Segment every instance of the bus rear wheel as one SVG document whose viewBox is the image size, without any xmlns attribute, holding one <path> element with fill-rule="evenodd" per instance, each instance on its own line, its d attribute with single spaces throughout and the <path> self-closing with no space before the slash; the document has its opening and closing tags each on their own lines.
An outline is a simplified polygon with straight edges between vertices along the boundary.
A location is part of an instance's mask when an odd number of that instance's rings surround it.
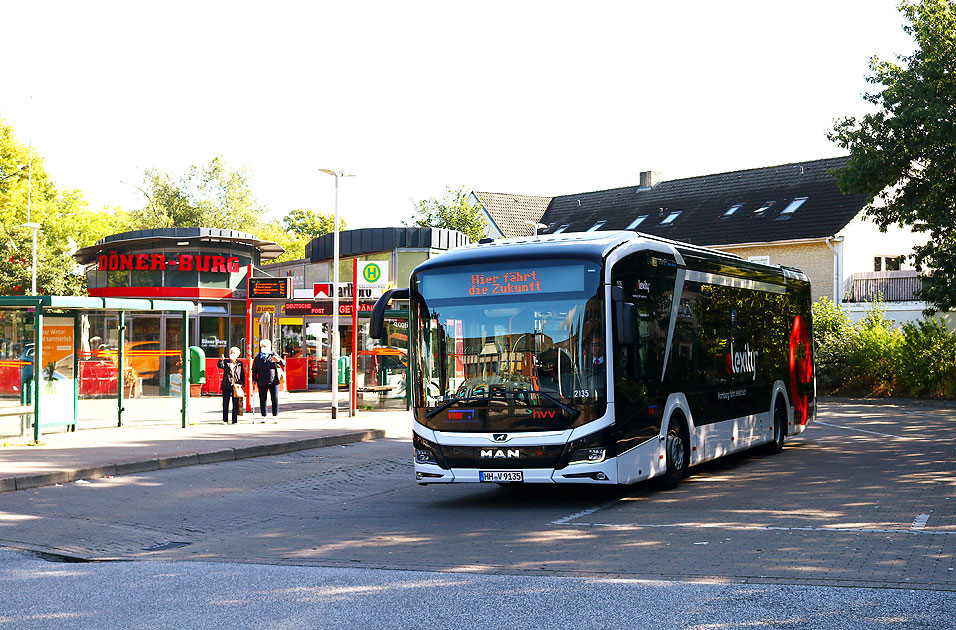
<svg viewBox="0 0 956 630">
<path fill-rule="evenodd" d="M 767 444 L 766 451 L 770 454 L 778 454 L 783 450 L 787 432 L 787 420 L 786 407 L 778 398 L 774 405 L 773 412 L 773 437 L 771 442 Z"/>
<path fill-rule="evenodd" d="M 678 417 L 672 417 L 668 425 L 665 444 L 665 453 L 666 471 L 660 479 L 659 485 L 664 489 L 672 489 L 677 487 L 686 474 L 688 466 L 688 449 L 689 443 L 684 423 Z"/>
</svg>

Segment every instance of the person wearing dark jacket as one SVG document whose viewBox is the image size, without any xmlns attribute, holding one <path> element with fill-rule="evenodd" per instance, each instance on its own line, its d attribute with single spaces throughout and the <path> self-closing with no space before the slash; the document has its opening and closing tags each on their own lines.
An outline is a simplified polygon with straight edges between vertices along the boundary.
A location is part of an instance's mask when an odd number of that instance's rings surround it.
<svg viewBox="0 0 956 630">
<path fill-rule="evenodd" d="M 277 397 L 279 380 L 278 375 L 279 368 L 285 365 L 285 361 L 272 351 L 271 340 L 263 339 L 260 344 L 260 351 L 254 359 L 252 366 L 252 376 L 258 387 L 261 415 L 264 423 L 266 414 L 266 396 L 271 393 L 271 407 L 273 418 L 277 417 L 278 409 Z"/>
<path fill-rule="evenodd" d="M 229 360 L 222 357 L 217 361 L 217 367 L 222 370 L 221 389 L 223 400 L 223 423 L 228 423 L 230 400 L 232 401 L 232 408 L 231 423 L 236 425 L 240 406 L 244 403 L 243 399 L 234 395 L 234 386 L 239 385 L 245 388 L 246 384 L 246 377 L 243 364 L 239 359 L 240 352 L 238 348 L 232 347 L 229 352 Z"/>
</svg>

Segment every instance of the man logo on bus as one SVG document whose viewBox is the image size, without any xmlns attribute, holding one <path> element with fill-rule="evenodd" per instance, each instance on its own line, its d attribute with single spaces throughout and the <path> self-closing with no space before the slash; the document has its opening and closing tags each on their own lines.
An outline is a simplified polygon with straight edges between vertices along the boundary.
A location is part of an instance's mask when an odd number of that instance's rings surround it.
<svg viewBox="0 0 956 630">
<path fill-rule="evenodd" d="M 726 357 L 726 362 L 727 372 L 731 374 L 753 374 L 753 380 L 756 380 L 756 361 L 760 351 L 750 351 L 749 343 L 745 343 L 744 348 L 742 352 L 735 352 L 733 341 L 730 345 L 730 350 Z"/>
<path fill-rule="evenodd" d="M 362 273 L 364 280 L 368 283 L 376 283 L 381 276 L 381 268 L 376 264 L 366 264 Z"/>
</svg>

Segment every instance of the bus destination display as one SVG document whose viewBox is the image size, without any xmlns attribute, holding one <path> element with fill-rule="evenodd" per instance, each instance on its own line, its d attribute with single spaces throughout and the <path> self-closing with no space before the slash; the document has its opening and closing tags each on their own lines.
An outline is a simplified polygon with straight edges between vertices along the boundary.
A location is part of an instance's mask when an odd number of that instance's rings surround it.
<svg viewBox="0 0 956 630">
<path fill-rule="evenodd" d="M 424 275 L 420 280 L 422 290 L 428 295 L 443 298 L 471 296 L 501 296 L 583 291 L 585 269 L 583 265 L 541 266 L 515 266 L 511 268 L 453 273 L 437 273 L 433 275 Z"/>
<path fill-rule="evenodd" d="M 249 281 L 249 294 L 252 299 L 289 299 L 289 294 L 288 287 L 289 283 L 287 278 L 251 278 Z"/>
</svg>

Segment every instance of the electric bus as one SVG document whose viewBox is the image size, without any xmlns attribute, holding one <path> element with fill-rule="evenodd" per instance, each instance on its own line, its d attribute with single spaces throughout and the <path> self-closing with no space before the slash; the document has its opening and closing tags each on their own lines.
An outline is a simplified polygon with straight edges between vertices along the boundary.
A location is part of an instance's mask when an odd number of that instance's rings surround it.
<svg viewBox="0 0 956 630">
<path fill-rule="evenodd" d="M 634 232 L 615 231 L 561 234 L 483 241 L 433 257 L 413 270 L 408 289 L 392 289 L 379 298 L 372 315 L 371 336 L 381 337 L 385 311 L 392 299 L 409 299 L 409 386 L 412 390 L 414 469 L 418 483 L 562 483 L 629 484 L 655 477 L 666 488 L 675 487 L 693 465 L 761 445 L 770 453 L 782 450 L 786 437 L 801 433 L 816 413 L 810 282 L 799 269 L 747 261 L 735 255 Z"/>
</svg>

